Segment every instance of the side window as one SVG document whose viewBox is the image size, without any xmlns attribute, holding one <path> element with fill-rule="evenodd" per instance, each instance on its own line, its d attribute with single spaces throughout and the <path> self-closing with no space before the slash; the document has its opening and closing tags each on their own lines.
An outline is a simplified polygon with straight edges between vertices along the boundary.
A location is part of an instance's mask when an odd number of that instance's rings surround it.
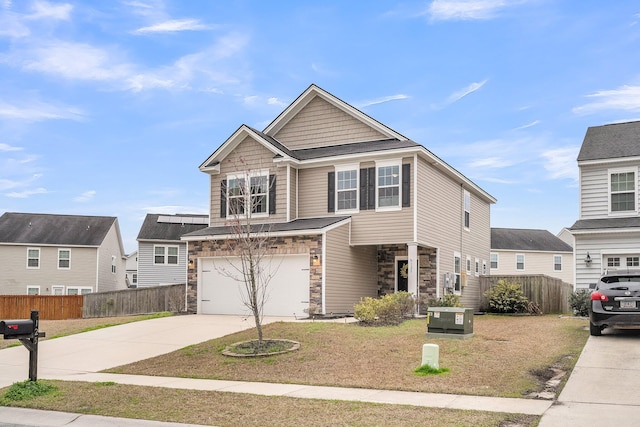
<svg viewBox="0 0 640 427">
<path fill-rule="evenodd" d="M 397 208 L 401 207 L 400 187 L 401 179 L 400 175 L 401 165 L 401 161 L 395 161 L 393 162 L 380 162 L 376 164 L 377 170 L 377 208 L 382 209 Z"/>
<path fill-rule="evenodd" d="M 27 251 L 27 268 L 32 269 L 39 269 L 40 265 L 40 249 L 38 248 L 28 248 Z"/>
<path fill-rule="evenodd" d="M 460 254 L 456 253 L 454 255 L 454 291 L 458 293 L 461 292 L 461 258 Z"/>
<path fill-rule="evenodd" d="M 59 249 L 58 252 L 58 269 L 70 269 L 70 254 L 71 250 L 69 249 Z"/>
<path fill-rule="evenodd" d="M 516 254 L 516 270 L 525 270 L 525 258 L 524 254 Z"/>
<path fill-rule="evenodd" d="M 336 176 L 336 182 L 335 186 L 336 190 L 336 211 L 356 211 L 358 208 L 358 189 L 359 185 L 358 180 L 359 170 L 357 166 L 350 165 L 352 166 L 344 166 L 336 169 L 335 178 Z"/>
<path fill-rule="evenodd" d="M 636 168 L 632 169 L 618 169 L 610 171 L 609 177 L 610 187 L 610 192 L 609 196 L 610 200 L 610 213 L 623 212 L 636 212 L 636 206 L 637 195 L 636 186 Z"/>
<path fill-rule="evenodd" d="M 40 286 L 28 286 L 27 289 L 27 295 L 40 295 Z"/>
<path fill-rule="evenodd" d="M 554 255 L 553 260 L 553 267 L 554 271 L 562 271 L 562 256 L 560 255 Z"/>
<path fill-rule="evenodd" d="M 495 270 L 497 270 L 499 267 L 499 257 L 498 253 L 491 253 L 490 256 L 490 269 Z"/>
<path fill-rule="evenodd" d="M 463 224 L 465 229 L 469 229 L 470 227 L 470 212 L 471 200 L 471 196 L 469 192 L 465 190 L 464 193 L 464 217 Z"/>
</svg>

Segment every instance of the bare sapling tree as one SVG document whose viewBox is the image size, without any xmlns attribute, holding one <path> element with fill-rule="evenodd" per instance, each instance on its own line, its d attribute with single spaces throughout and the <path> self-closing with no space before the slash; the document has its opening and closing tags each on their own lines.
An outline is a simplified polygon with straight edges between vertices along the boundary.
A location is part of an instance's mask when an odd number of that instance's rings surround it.
<svg viewBox="0 0 640 427">
<path fill-rule="evenodd" d="M 226 205 L 226 224 L 230 237 L 226 242 L 228 254 L 226 266 L 217 268 L 224 275 L 240 283 L 240 297 L 243 304 L 251 311 L 257 330 L 258 348 L 263 347 L 263 334 L 262 325 L 265 305 L 269 296 L 269 285 L 279 266 L 269 252 L 274 240 L 270 233 L 270 224 L 259 221 L 266 218 L 275 204 L 275 200 L 269 200 L 269 196 L 275 197 L 271 190 L 275 185 L 275 175 L 271 175 L 263 169 L 253 170 L 246 168 L 236 168 L 239 172 L 222 181 L 221 195 L 222 203 Z M 229 257 L 236 257 L 240 262 L 233 262 Z M 246 164 L 241 157 L 239 161 L 241 165 Z"/>
</svg>

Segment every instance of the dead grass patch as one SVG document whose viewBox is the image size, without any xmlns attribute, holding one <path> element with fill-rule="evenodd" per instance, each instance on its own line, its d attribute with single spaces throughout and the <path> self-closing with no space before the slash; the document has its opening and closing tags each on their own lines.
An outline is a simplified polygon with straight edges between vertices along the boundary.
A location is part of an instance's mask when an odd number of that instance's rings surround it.
<svg viewBox="0 0 640 427">
<path fill-rule="evenodd" d="M 302 399 L 204 391 L 181 390 L 101 383 L 46 381 L 56 386 L 58 391 L 51 395 L 37 397 L 26 401 L 12 402 L 11 406 L 26 407 L 59 411 L 173 422 L 222 426 L 254 425 L 267 426 L 307 426 L 311 427 L 344 426 L 392 426 L 396 427 L 431 426 L 467 426 L 490 427 L 512 425 L 531 427 L 536 426 L 540 417 L 532 416 L 457 410 L 414 407 L 408 406 Z"/>
<path fill-rule="evenodd" d="M 534 374 L 562 362 L 568 369 L 572 368 L 588 337 L 585 320 L 552 316 L 501 316 L 487 315 L 474 317 L 474 337 L 466 340 L 433 339 L 425 337 L 426 320 L 414 319 L 397 326 L 373 328 L 351 324 L 318 322 L 312 323 L 299 322 L 277 323 L 264 326 L 265 337 L 294 340 L 302 344 L 297 352 L 258 359 L 231 359 L 220 354 L 229 344 L 254 338 L 255 330 L 246 331 L 196 345 L 165 355 L 110 370 L 108 372 L 146 375 L 305 384 L 509 397 L 522 397 L 534 391 L 542 390 L 545 384 Z M 432 342 L 440 346 L 440 367 L 448 368 L 450 372 L 435 376 L 418 376 L 413 372 L 421 364 L 422 344 Z"/>
</svg>

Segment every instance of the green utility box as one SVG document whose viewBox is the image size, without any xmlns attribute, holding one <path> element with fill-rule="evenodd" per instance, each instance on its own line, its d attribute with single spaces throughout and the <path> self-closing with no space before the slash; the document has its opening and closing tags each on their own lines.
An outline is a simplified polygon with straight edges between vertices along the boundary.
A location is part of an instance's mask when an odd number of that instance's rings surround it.
<svg viewBox="0 0 640 427">
<path fill-rule="evenodd" d="M 447 307 L 429 307 L 427 320 L 428 324 L 428 334 L 443 334 L 452 335 L 471 336 L 473 333 L 473 309 L 469 308 Z"/>
</svg>

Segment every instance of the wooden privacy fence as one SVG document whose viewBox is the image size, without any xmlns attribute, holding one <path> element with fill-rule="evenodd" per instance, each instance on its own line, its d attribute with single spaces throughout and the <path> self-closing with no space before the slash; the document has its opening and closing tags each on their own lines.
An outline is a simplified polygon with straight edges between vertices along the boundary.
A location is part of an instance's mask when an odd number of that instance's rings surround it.
<svg viewBox="0 0 640 427">
<path fill-rule="evenodd" d="M 130 289 L 117 291 L 89 294 L 84 294 L 84 302 L 82 310 L 83 317 L 88 318 L 135 315 L 168 311 L 180 313 L 185 312 L 186 284 L 181 284 L 144 288 Z"/>
<path fill-rule="evenodd" d="M 500 280 L 519 284 L 525 296 L 531 301 L 537 303 L 543 313 L 566 313 L 571 311 L 569 303 L 569 297 L 573 292 L 573 285 L 562 281 L 562 280 L 544 275 L 507 275 L 503 276 L 484 276 L 480 278 L 481 310 L 488 310 L 489 305 L 488 300 L 483 294 Z"/>
<path fill-rule="evenodd" d="M 0 319 L 29 319 L 31 310 L 39 310 L 39 319 L 44 320 L 59 320 L 83 318 L 83 295 L 56 296 L 48 295 L 0 295 Z"/>
</svg>

